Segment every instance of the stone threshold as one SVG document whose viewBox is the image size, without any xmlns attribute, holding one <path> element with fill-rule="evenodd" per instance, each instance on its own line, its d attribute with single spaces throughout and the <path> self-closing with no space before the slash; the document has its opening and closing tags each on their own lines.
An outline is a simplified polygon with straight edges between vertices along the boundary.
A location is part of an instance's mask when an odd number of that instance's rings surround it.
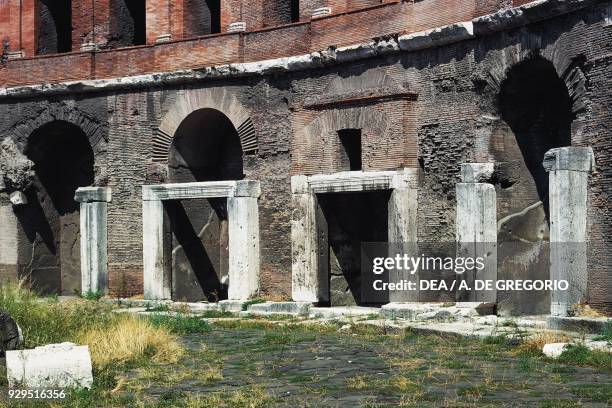
<svg viewBox="0 0 612 408">
<path fill-rule="evenodd" d="M 274 302 L 252 303 L 248 301 L 226 300 L 215 303 L 194 303 L 165 300 L 103 299 L 103 301 L 121 306 L 116 312 L 130 312 L 140 314 L 158 314 L 177 315 L 187 312 L 197 315 L 212 311 L 219 312 L 229 312 L 233 314 L 229 319 L 244 318 L 260 316 L 272 317 L 291 316 L 308 321 L 358 323 L 385 327 L 390 331 L 410 328 L 418 332 L 483 338 L 493 336 L 522 337 L 545 330 L 559 332 L 576 338 L 583 336 L 588 339 L 595 337 L 612 318 L 572 317 L 560 318 L 546 315 L 509 317 L 490 314 L 491 309 L 483 306 L 479 303 L 457 303 L 453 304 L 433 303 L 390 303 L 379 308 L 354 306 L 319 307 L 307 302 Z"/>
<path fill-rule="evenodd" d="M 41 95 L 81 93 L 142 88 L 161 85 L 179 85 L 203 80 L 266 75 L 315 69 L 403 52 L 408 52 L 437 47 L 520 27 L 570 13 L 600 3 L 600 0 L 537 0 L 515 7 L 506 9 L 465 22 L 459 22 L 419 32 L 404 34 L 392 34 L 366 42 L 342 47 L 331 46 L 324 50 L 302 55 L 250 62 L 228 64 L 224 65 L 129 76 L 118 78 L 80 80 L 49 84 L 43 84 L 0 88 L 0 99 L 9 98 L 23 98 Z"/>
</svg>

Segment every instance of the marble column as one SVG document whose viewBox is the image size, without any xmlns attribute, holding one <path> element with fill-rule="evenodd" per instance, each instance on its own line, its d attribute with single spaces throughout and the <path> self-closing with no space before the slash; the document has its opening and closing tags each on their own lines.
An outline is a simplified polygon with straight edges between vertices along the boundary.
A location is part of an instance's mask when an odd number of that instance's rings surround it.
<svg viewBox="0 0 612 408">
<path fill-rule="evenodd" d="M 587 232 L 587 199 L 588 177 L 595 167 L 594 153 L 590 147 L 564 147 L 549 150 L 545 155 L 543 166 L 549 174 L 549 206 L 551 250 L 550 259 L 550 279 L 568 281 L 568 290 L 553 290 L 551 297 L 551 316 L 567 316 L 573 305 L 585 300 L 587 293 L 587 254 L 586 250 Z"/>
<path fill-rule="evenodd" d="M 471 290 L 457 291 L 457 300 L 463 302 L 496 303 L 498 294 L 494 288 L 497 280 L 497 230 L 496 191 L 492 184 L 486 183 L 492 179 L 494 171 L 494 163 L 467 163 L 461 165 L 461 172 L 462 182 L 456 185 L 456 230 L 457 252 L 456 257 L 483 258 L 485 268 L 468 270 L 458 276 L 460 281 L 466 281 Z M 474 280 L 490 281 L 493 289 L 489 290 L 474 290 Z"/>
<path fill-rule="evenodd" d="M 388 204 L 388 230 L 389 256 L 394 257 L 398 254 L 402 255 L 406 254 L 411 257 L 418 256 L 417 227 L 418 193 L 416 175 L 404 173 L 393 176 L 391 184 L 392 191 Z M 420 293 L 416 290 L 412 291 L 404 290 L 402 291 L 389 291 L 389 302 L 418 302 Z M 412 274 L 408 271 L 390 270 L 389 282 L 399 282 L 403 280 L 413 281 L 418 286 L 419 272 Z"/>
<path fill-rule="evenodd" d="M 9 281 L 16 281 L 19 279 L 18 268 L 18 220 L 13 210 L 13 206 L 7 197 L 0 197 L 0 285 Z"/>
<path fill-rule="evenodd" d="M 165 213 L 163 201 L 155 199 L 144 199 L 145 195 L 143 191 L 143 263 L 144 273 L 143 277 L 144 293 L 144 298 L 148 300 L 166 300 L 171 299 L 171 288 L 170 255 L 166 249 L 168 243 L 167 238 L 164 232 L 164 219 Z"/>
<path fill-rule="evenodd" d="M 325 280 L 320 277 L 318 253 L 317 230 L 317 199 L 315 194 L 309 189 L 307 176 L 293 176 L 291 180 L 292 194 L 292 204 L 293 208 L 291 220 L 292 262 L 292 297 L 294 301 L 300 301 L 317 303 L 327 298 Z"/>
<path fill-rule="evenodd" d="M 111 200 L 111 189 L 100 187 L 87 187 L 77 189 L 74 200 L 80 203 L 80 242 L 81 264 L 81 293 L 99 293 L 106 294 L 108 290 L 108 267 L 107 244 L 107 210 L 108 204 Z"/>
<path fill-rule="evenodd" d="M 229 281 L 228 296 L 229 300 L 247 300 L 259 294 L 260 270 L 259 216 L 258 205 L 258 198 L 260 194 L 259 182 L 243 181 L 238 181 L 234 197 L 229 197 L 227 202 L 229 230 Z"/>
</svg>

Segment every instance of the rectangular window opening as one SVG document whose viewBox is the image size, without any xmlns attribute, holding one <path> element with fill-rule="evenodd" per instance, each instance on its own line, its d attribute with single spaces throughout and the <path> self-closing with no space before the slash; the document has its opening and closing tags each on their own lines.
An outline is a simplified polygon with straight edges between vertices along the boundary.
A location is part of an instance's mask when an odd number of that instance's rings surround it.
<svg viewBox="0 0 612 408">
<path fill-rule="evenodd" d="M 290 0 L 291 2 L 291 22 L 299 22 L 300 18 L 299 6 L 300 2 L 299 0 Z"/>
<path fill-rule="evenodd" d="M 343 129 L 338 131 L 338 134 L 343 150 L 341 154 L 342 158 L 340 162 L 351 171 L 358 171 L 362 170 L 362 164 L 361 129 Z"/>
</svg>

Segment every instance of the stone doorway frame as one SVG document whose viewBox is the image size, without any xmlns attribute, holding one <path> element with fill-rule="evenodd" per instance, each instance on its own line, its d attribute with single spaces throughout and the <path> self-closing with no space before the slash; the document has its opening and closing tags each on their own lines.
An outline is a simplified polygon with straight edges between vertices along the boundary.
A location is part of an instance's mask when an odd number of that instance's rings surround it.
<svg viewBox="0 0 612 408">
<path fill-rule="evenodd" d="M 391 194 L 388 204 L 388 242 L 397 243 L 417 243 L 418 184 L 417 169 L 405 168 L 398 171 L 355 171 L 307 176 L 303 175 L 292 176 L 291 181 L 293 210 L 291 224 L 292 254 L 292 299 L 296 301 L 319 303 L 327 301 L 328 283 L 327 285 L 328 274 L 319 267 L 319 256 L 317 230 L 317 194 L 326 193 L 359 192 L 390 190 Z M 394 293 L 390 291 L 390 302 L 401 301 L 394 298 Z M 407 302 L 412 299 L 400 299 Z"/>
<path fill-rule="evenodd" d="M 143 272 L 144 298 L 148 300 L 167 300 L 172 298 L 172 274 L 170 265 L 171 255 L 166 240 L 163 201 L 191 199 L 227 198 L 229 239 L 229 282 L 228 299 L 233 300 L 246 300 L 256 295 L 259 290 L 260 260 L 258 199 L 261 194 L 260 181 L 241 180 L 239 181 L 223 181 L 149 185 L 142 185 L 143 213 Z"/>
</svg>

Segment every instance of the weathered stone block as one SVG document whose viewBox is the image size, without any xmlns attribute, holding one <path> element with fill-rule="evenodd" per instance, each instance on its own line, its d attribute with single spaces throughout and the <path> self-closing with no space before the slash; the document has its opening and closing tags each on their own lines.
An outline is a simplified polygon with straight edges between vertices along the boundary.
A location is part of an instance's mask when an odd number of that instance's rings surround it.
<svg viewBox="0 0 612 408">
<path fill-rule="evenodd" d="M 492 180 L 495 170 L 495 163 L 465 163 L 461 165 L 461 178 L 463 183 L 484 183 L 489 182 Z"/>
<path fill-rule="evenodd" d="M 23 192 L 19 191 L 15 191 L 11 193 L 9 198 L 11 203 L 15 206 L 22 206 L 27 204 L 28 200 L 26 196 Z"/>
<path fill-rule="evenodd" d="M 548 171 L 567 170 L 583 172 L 592 172 L 595 167 L 595 160 L 592 148 L 588 147 L 563 147 L 561 148 L 555 148 L 546 152 L 543 163 L 544 168 Z"/>
<path fill-rule="evenodd" d="M 78 346 L 72 343 L 61 343 L 48 345 L 29 350 L 7 351 L 6 355 L 7 375 L 9 387 L 40 388 L 91 388 L 93 380 L 91 359 L 88 346 Z"/>
</svg>

